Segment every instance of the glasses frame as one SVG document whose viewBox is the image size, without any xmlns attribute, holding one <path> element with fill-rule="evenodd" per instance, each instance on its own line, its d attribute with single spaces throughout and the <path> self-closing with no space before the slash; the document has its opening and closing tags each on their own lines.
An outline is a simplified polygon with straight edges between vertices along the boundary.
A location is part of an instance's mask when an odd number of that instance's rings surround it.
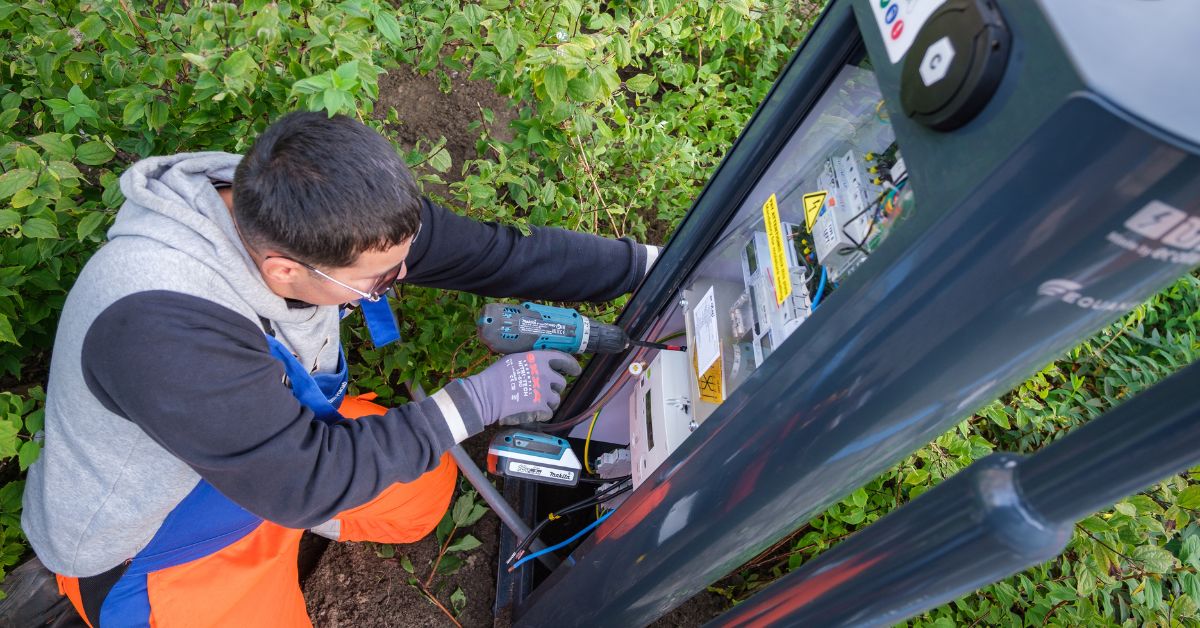
<svg viewBox="0 0 1200 628">
<path fill-rule="evenodd" d="M 362 299 L 372 302 L 377 302 L 394 286 L 401 272 L 405 267 L 406 260 L 402 260 L 398 265 L 381 275 L 372 288 L 370 292 L 363 292 L 327 274 L 310 264 L 287 256 L 279 255 L 266 255 L 263 260 L 275 258 L 288 260 L 301 266 L 322 278 L 353 293 Z M 420 221 L 416 230 L 408 242 L 410 246 L 415 243 L 423 225 Z M 249 249 L 251 248 L 242 235 L 236 220 L 233 221 L 235 230 L 245 246 Z"/>
<path fill-rule="evenodd" d="M 386 292 L 392 288 L 405 265 L 404 261 L 381 276 L 377 281 L 370 292 L 361 291 L 323 272 L 317 268 L 304 262 L 289 257 L 275 255 L 277 256 L 267 256 L 263 259 L 279 258 L 288 260 L 300 265 L 320 277 L 355 294 L 361 298 L 371 302 L 375 302 L 381 299 Z"/>
</svg>

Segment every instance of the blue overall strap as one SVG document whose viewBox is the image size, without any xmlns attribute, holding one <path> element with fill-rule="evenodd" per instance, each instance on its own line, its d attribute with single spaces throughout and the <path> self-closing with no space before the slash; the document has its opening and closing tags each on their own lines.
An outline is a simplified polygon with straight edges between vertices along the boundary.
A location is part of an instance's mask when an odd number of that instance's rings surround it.
<svg viewBox="0 0 1200 628">
<path fill-rule="evenodd" d="M 318 419 L 325 421 L 336 421 L 342 418 L 336 409 L 344 398 L 348 381 L 348 369 L 340 346 L 338 371 L 330 374 L 311 374 L 280 341 L 270 335 L 266 336 L 271 354 L 283 364 L 293 394 L 301 404 L 312 410 Z"/>
<path fill-rule="evenodd" d="M 375 301 L 361 300 L 358 305 L 362 310 L 373 342 L 376 347 L 381 347 L 400 339 L 400 335 L 396 318 L 390 304 L 389 299 L 386 294 Z"/>
</svg>

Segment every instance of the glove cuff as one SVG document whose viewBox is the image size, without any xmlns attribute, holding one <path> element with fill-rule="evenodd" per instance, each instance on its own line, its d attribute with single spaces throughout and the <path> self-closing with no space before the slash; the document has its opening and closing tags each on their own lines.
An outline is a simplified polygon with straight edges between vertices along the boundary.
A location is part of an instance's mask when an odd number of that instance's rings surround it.
<svg viewBox="0 0 1200 628">
<path fill-rule="evenodd" d="M 482 432 L 485 425 L 481 413 L 481 405 L 478 401 L 473 387 L 467 382 L 458 378 L 429 397 L 435 402 L 455 442 L 458 443 L 475 434 Z"/>
</svg>

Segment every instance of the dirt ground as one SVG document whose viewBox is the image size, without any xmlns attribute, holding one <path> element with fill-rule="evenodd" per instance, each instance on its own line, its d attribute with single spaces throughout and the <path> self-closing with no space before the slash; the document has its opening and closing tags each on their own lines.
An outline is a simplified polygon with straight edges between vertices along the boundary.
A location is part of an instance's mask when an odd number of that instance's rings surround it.
<svg viewBox="0 0 1200 628">
<path fill-rule="evenodd" d="M 432 534 L 418 543 L 397 546 L 394 558 L 380 558 L 373 543 L 330 543 L 303 586 L 313 625 L 322 628 L 385 626 L 424 627 L 454 626 L 453 622 L 418 588 L 409 583 L 411 577 L 426 578 L 439 548 Z M 390 107 L 395 107 L 402 123 L 389 128 L 393 137 L 409 149 L 420 139 L 435 141 L 444 135 L 454 164 L 445 178 L 448 184 L 459 178 L 464 160 L 477 158 L 475 143 L 478 132 L 467 131 L 469 122 L 480 119 L 479 107 L 490 108 L 496 113 L 490 134 L 501 139 L 512 138 L 507 123 L 515 117 L 512 105 L 485 82 L 468 81 L 465 76 L 452 74 L 451 93 L 442 93 L 436 75 L 421 76 L 404 67 L 380 78 L 380 99 L 375 110 L 382 119 Z M 453 575 L 434 577 L 430 591 L 446 609 L 451 609 L 450 595 L 460 587 L 467 599 L 456 620 L 466 628 L 492 626 L 500 523 L 496 516 L 490 512 L 467 531 L 481 541 L 481 547 L 464 554 L 465 564 Z M 700 626 L 720 613 L 726 605 L 721 597 L 704 592 L 653 625 L 664 627 Z M 482 435 L 463 443 L 479 464 L 483 461 L 486 438 Z M 426 193 L 445 196 L 443 186 L 427 187 Z M 413 564 L 415 577 L 402 568 L 405 556 Z"/>
</svg>

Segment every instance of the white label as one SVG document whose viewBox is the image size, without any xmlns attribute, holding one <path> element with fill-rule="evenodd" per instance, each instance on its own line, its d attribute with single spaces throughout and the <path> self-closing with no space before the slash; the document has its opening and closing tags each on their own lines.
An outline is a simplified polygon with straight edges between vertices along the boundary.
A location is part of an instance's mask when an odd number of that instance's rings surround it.
<svg viewBox="0 0 1200 628">
<path fill-rule="evenodd" d="M 932 44 L 925 51 L 919 70 L 920 75 L 925 86 L 928 87 L 944 78 L 948 73 L 955 52 L 949 37 L 945 36 Z"/>
<path fill-rule="evenodd" d="M 563 471 L 514 461 L 510 461 L 509 468 L 510 473 L 514 473 L 548 478 L 569 481 L 573 478 L 573 474 L 568 471 Z"/>
<path fill-rule="evenodd" d="M 698 303 L 693 312 L 693 321 L 696 339 L 697 369 L 699 373 L 705 373 L 720 356 L 720 349 L 717 322 L 714 290 L 711 286 L 704 296 Z"/>
<path fill-rule="evenodd" d="M 897 63 L 910 48 L 919 29 L 939 7 L 944 4 L 945 0 L 869 0 L 876 18 L 891 63 Z"/>
<path fill-rule="evenodd" d="M 1159 239 L 1165 235 L 1188 217 L 1187 213 L 1159 201 L 1152 201 L 1124 222 L 1125 227 L 1141 236 L 1152 239 Z"/>
</svg>

